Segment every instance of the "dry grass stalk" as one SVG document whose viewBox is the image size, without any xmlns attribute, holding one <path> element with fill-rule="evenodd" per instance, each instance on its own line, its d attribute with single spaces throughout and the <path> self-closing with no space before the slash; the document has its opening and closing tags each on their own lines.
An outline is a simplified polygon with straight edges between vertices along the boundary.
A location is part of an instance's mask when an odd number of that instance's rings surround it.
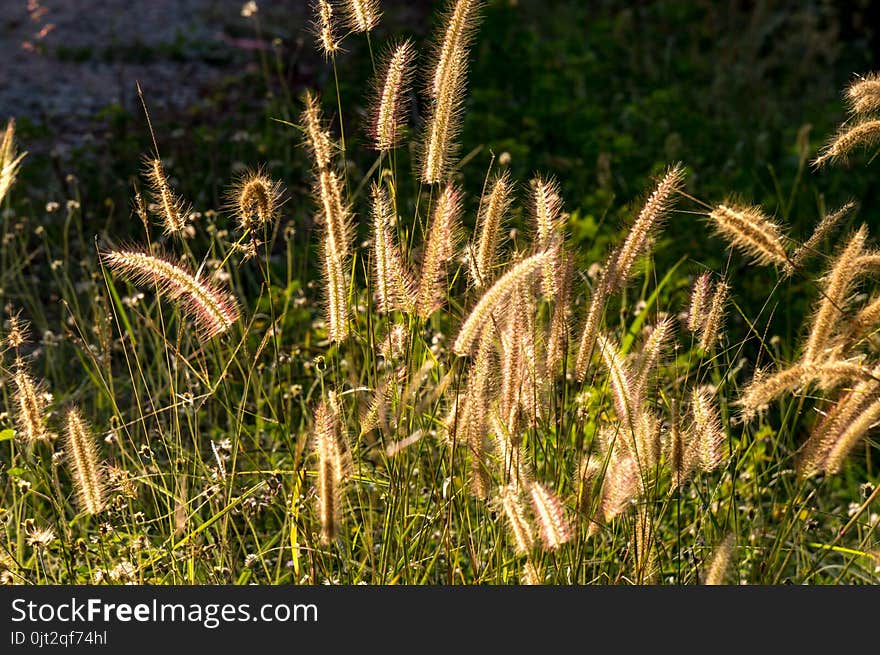
<svg viewBox="0 0 880 655">
<path fill-rule="evenodd" d="M 624 242 L 606 273 L 611 290 L 620 290 L 626 285 L 632 273 L 633 267 L 638 258 L 646 252 L 650 237 L 662 223 L 671 207 L 674 195 L 684 183 L 685 172 L 679 163 L 667 169 L 667 170 L 648 199 L 631 227 Z"/>
<path fill-rule="evenodd" d="M 460 128 L 461 110 L 465 93 L 468 64 L 467 60 L 470 43 L 476 25 L 481 4 L 480 0 L 456 0 L 447 17 L 443 39 L 437 53 L 437 59 L 429 91 L 432 100 L 423 149 L 421 179 L 428 184 L 441 182 L 449 170 L 456 145 L 455 141 Z"/>
<path fill-rule="evenodd" d="M 381 14 L 379 10 L 379 4 L 378 0 L 346 0 L 345 9 L 347 26 L 352 32 L 361 33 L 371 31 L 378 23 Z"/>
<path fill-rule="evenodd" d="M 540 530 L 540 535 L 543 546 L 546 550 L 554 550 L 570 540 L 572 536 L 570 527 L 564 515 L 562 504 L 557 495 L 541 483 L 533 482 L 529 487 L 529 491 L 533 512 Z"/>
<path fill-rule="evenodd" d="M 16 421 L 17 431 L 24 443 L 29 445 L 39 442 L 47 442 L 51 436 L 46 426 L 46 412 L 47 404 L 45 395 L 31 376 L 23 360 L 18 358 L 15 365 L 13 380 L 15 387 Z"/>
<path fill-rule="evenodd" d="M 372 142 L 375 149 L 381 152 L 386 152 L 396 148 L 404 130 L 408 106 L 409 88 L 413 70 L 413 61 L 415 57 L 415 46 L 407 39 L 395 47 L 391 52 L 384 67 L 384 74 L 377 83 L 378 92 L 372 113 Z"/>
<path fill-rule="evenodd" d="M 851 152 L 858 147 L 873 148 L 880 140 L 880 119 L 862 119 L 849 126 L 842 125 L 836 136 L 832 138 L 819 155 L 813 162 L 813 166 L 817 168 L 829 162 L 845 161 Z"/>
<path fill-rule="evenodd" d="M 788 266 L 789 259 L 784 245 L 780 227 L 765 216 L 759 207 L 729 206 L 721 203 L 709 215 L 717 233 L 724 237 L 734 247 L 751 256 L 753 263 L 761 265 L 772 264 Z"/>
<path fill-rule="evenodd" d="M 816 312 L 811 322 L 812 328 L 808 336 L 802 359 L 804 363 L 811 363 L 825 359 L 825 355 L 833 346 L 832 337 L 847 306 L 853 288 L 859 276 L 863 271 L 859 264 L 859 257 L 863 254 L 867 233 L 866 227 L 862 226 L 849 240 L 835 260 L 830 271 L 824 279 L 821 288 L 821 298 Z"/>
<path fill-rule="evenodd" d="M 149 158 L 146 163 L 146 174 L 153 196 L 154 202 L 159 206 L 161 210 L 159 215 L 162 221 L 165 233 L 170 234 L 179 232 L 185 229 L 188 210 L 185 202 L 174 193 L 170 186 L 161 160 L 157 158 Z"/>
<path fill-rule="evenodd" d="M 461 192 L 452 184 L 446 186 L 436 202 L 430 226 L 428 231 L 416 298 L 415 308 L 419 317 L 426 320 L 445 303 L 447 267 L 454 254 L 462 207 Z"/>
<path fill-rule="evenodd" d="M 732 534 L 728 534 L 717 547 L 710 563 L 706 570 L 703 582 L 704 585 L 723 585 L 727 572 L 730 567 L 731 561 L 735 548 L 735 536 Z"/>
<path fill-rule="evenodd" d="M 469 354 L 474 344 L 484 329 L 492 326 L 494 321 L 498 318 L 495 314 L 504 304 L 511 300 L 514 293 L 520 286 L 529 284 L 543 267 L 547 260 L 553 256 L 553 252 L 538 252 L 514 265 L 503 275 L 485 292 L 462 325 L 453 347 L 454 352 L 459 355 L 465 356 Z"/>
<path fill-rule="evenodd" d="M 493 181 L 487 194 L 482 198 L 478 223 L 478 232 L 479 236 L 475 250 L 470 258 L 472 279 L 475 287 L 480 288 L 488 285 L 494 279 L 494 269 L 499 243 L 501 239 L 501 229 L 506 215 L 512 202 L 512 195 L 513 187 L 509 174 L 505 172 Z"/>
<path fill-rule="evenodd" d="M 372 188 L 373 239 L 374 243 L 374 285 L 378 311 L 387 312 L 398 310 L 410 312 L 414 306 L 414 280 L 397 242 L 393 227 L 395 217 L 393 205 L 386 190 L 375 183 Z"/>
<path fill-rule="evenodd" d="M 73 470 L 73 479 L 79 504 L 83 511 L 93 515 L 101 512 L 104 507 L 104 487 L 102 467 L 99 462 L 97 448 L 90 429 L 77 409 L 71 409 L 67 414 L 66 445 L 69 460 Z"/>
<path fill-rule="evenodd" d="M 239 318 L 239 312 L 235 303 L 215 284 L 202 281 L 183 268 L 164 258 L 133 250 L 106 251 L 100 255 L 103 263 L 110 268 L 130 278 L 134 284 L 151 284 L 171 299 L 180 302 L 183 310 L 195 320 L 199 328 L 201 338 L 208 339 L 228 331 Z"/>
</svg>

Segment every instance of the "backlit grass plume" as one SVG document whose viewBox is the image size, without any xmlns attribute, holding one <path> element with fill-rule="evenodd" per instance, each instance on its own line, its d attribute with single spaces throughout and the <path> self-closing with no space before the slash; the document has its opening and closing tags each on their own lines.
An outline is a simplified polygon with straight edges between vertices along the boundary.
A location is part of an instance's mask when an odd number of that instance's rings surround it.
<svg viewBox="0 0 880 655">
<path fill-rule="evenodd" d="M 158 215 L 161 220 L 166 234 L 172 234 L 182 231 L 186 226 L 188 209 L 186 204 L 171 188 L 161 160 L 157 156 L 146 160 L 146 174 L 153 196 L 153 200 L 159 209 Z"/>
<path fill-rule="evenodd" d="M 424 321 L 444 304 L 447 286 L 446 282 L 447 266 L 454 254 L 462 206 L 461 191 L 451 183 L 445 187 L 435 202 L 431 221 L 427 234 L 416 299 L 416 311 Z"/>
<path fill-rule="evenodd" d="M 398 310 L 411 311 L 414 304 L 414 280 L 398 244 L 394 228 L 395 219 L 394 208 L 387 191 L 375 183 L 372 188 L 372 202 L 374 254 L 374 275 L 373 282 L 378 311 L 383 312 Z"/>
<path fill-rule="evenodd" d="M 409 103 L 410 83 L 413 72 L 413 62 L 415 55 L 415 48 L 410 40 L 406 40 L 398 45 L 391 51 L 384 68 L 384 72 L 377 80 L 376 86 L 377 90 L 371 111 L 372 146 L 378 151 L 386 152 L 396 147 L 404 130 Z"/>
<path fill-rule="evenodd" d="M 78 502 L 83 511 L 92 515 L 100 513 L 104 507 L 104 486 L 102 466 L 99 461 L 96 443 L 90 428 L 78 410 L 74 408 L 69 410 L 66 417 L 65 448 L 72 470 L 74 485 L 77 494 Z"/>
<path fill-rule="evenodd" d="M 312 91 L 307 91 L 304 98 L 304 108 L 301 114 L 300 118 L 306 138 L 306 143 L 312 155 L 315 168 L 320 171 L 329 167 L 333 157 L 333 147 L 332 138 L 325 125 L 318 97 Z"/>
<path fill-rule="evenodd" d="M 340 442 L 340 425 L 337 406 L 332 402 L 321 402 L 315 411 L 314 448 L 318 458 L 317 492 L 318 510 L 321 527 L 321 542 L 326 545 L 334 541 L 339 534 L 342 513 L 343 485 L 349 472 L 346 457 Z"/>
<path fill-rule="evenodd" d="M 332 57 L 339 49 L 339 41 L 337 35 L 337 27 L 336 20 L 333 15 L 334 10 L 333 5 L 329 0 L 315 0 L 313 7 L 313 11 L 315 15 L 312 25 L 320 50 L 326 58 Z"/>
<path fill-rule="evenodd" d="M 733 246 L 751 256 L 754 263 L 762 265 L 771 264 L 786 266 L 789 260 L 782 238 L 780 227 L 765 216 L 759 208 L 720 204 L 709 215 L 715 230 Z"/>
<path fill-rule="evenodd" d="M 0 204 L 15 181 L 21 162 L 27 154 L 26 152 L 18 153 L 15 142 L 15 120 L 10 118 L 0 141 Z"/>
<path fill-rule="evenodd" d="M 880 143 L 880 119 L 874 118 L 860 120 L 850 125 L 842 125 L 838 132 L 827 144 L 813 162 L 813 166 L 818 168 L 829 162 L 845 161 L 852 151 L 859 147 L 866 148 L 871 148 Z"/>
<path fill-rule="evenodd" d="M 43 391 L 33 378 L 23 360 L 19 357 L 16 361 L 13 382 L 15 386 L 16 424 L 18 433 L 24 443 L 29 445 L 42 441 L 48 441 L 51 437 L 46 425 L 47 413 L 47 402 Z"/>
<path fill-rule="evenodd" d="M 379 4 L 378 0 L 345 0 L 345 7 L 346 25 L 353 32 L 369 32 L 377 25 L 380 17 Z"/>
<path fill-rule="evenodd" d="M 876 73 L 871 73 L 867 75 L 859 77 L 850 84 L 846 92 L 846 96 L 849 103 L 851 111 L 856 114 L 868 114 L 880 110 L 880 74 Z"/>
<path fill-rule="evenodd" d="M 494 268 L 504 220 L 512 202 L 512 193 L 513 187 L 509 174 L 506 172 L 494 179 L 481 201 L 476 238 L 476 243 L 471 245 L 469 260 L 471 267 L 471 275 L 475 288 L 486 286 L 494 279 Z"/>
<path fill-rule="evenodd" d="M 268 177 L 260 170 L 248 170 L 238 178 L 228 195 L 228 205 L 238 220 L 241 229 L 253 231 L 273 224 L 278 217 L 283 193 L 281 183 Z"/>
<path fill-rule="evenodd" d="M 551 257 L 555 254 L 550 251 L 544 251 L 523 259 L 502 276 L 483 294 L 462 325 L 454 344 L 453 349 L 456 354 L 464 356 L 468 354 L 483 330 L 493 326 L 493 315 L 507 303 L 520 285 L 529 283 Z"/>
<path fill-rule="evenodd" d="M 239 312 L 236 304 L 218 285 L 200 280 L 185 269 L 164 257 L 158 257 L 138 250 L 120 250 L 103 252 L 101 258 L 106 266 L 130 279 L 136 285 L 154 285 L 160 293 L 179 303 L 184 313 L 194 319 L 199 328 L 201 338 L 208 339 L 221 334 L 230 329 L 239 318 Z"/>
<path fill-rule="evenodd" d="M 446 18 L 444 34 L 437 51 L 434 70 L 428 90 L 431 102 L 423 146 L 421 174 L 422 181 L 429 184 L 441 182 L 449 170 L 456 147 L 456 139 L 460 128 L 461 112 L 466 88 L 469 48 L 482 4 L 481 0 L 454 0 Z"/>
</svg>

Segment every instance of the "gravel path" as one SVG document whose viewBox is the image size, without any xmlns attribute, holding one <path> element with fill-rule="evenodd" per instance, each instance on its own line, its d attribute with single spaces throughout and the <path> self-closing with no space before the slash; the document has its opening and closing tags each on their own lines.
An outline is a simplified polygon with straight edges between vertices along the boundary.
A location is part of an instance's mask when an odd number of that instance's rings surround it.
<svg viewBox="0 0 880 655">
<path fill-rule="evenodd" d="M 135 80 L 139 80 L 152 110 L 178 111 L 191 106 L 208 87 L 253 61 L 253 28 L 241 14 L 243 0 L 0 0 L 0 122 L 8 116 L 24 117 L 49 129 L 54 146 L 69 147 L 90 138 L 101 120 L 95 114 L 114 103 L 131 110 L 136 106 Z M 261 2 L 260 15 L 267 22 L 274 12 L 283 11 L 291 32 L 301 32 L 308 4 L 299 0 L 288 2 Z"/>
</svg>

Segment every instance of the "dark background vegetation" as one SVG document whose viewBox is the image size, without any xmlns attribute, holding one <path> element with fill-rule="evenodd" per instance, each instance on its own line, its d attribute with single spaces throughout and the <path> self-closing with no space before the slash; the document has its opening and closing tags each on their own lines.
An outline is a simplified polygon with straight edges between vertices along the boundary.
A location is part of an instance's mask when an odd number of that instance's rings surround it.
<svg viewBox="0 0 880 655">
<path fill-rule="evenodd" d="M 805 237 L 823 212 L 853 197 L 861 204 L 855 220 L 875 223 L 878 200 L 867 158 L 856 158 L 849 165 L 814 174 L 807 162 L 845 116 L 840 90 L 856 75 L 875 69 L 880 48 L 871 2 L 610 2 L 495 0 L 489 1 L 475 48 L 462 145 L 462 181 L 471 198 L 469 222 L 492 155 L 509 154 L 511 172 L 523 186 L 535 171 L 556 175 L 562 186 L 571 231 L 584 267 L 599 258 L 666 164 L 681 160 L 689 169 L 688 193 L 710 204 L 734 197 L 759 204 L 788 225 L 793 237 Z M 201 0 L 174 3 L 178 14 L 164 19 L 159 37 L 148 23 L 125 19 L 126 4 L 94 0 L 94 37 L 63 24 L 41 37 L 36 32 L 62 13 L 65 3 L 45 1 L 41 17 L 10 9 L 4 24 L 6 47 L 18 50 L 3 77 L 27 77 L 35 60 L 55 73 L 43 86 L 31 79 L 19 94 L 0 93 L 0 115 L 17 116 L 20 142 L 29 151 L 13 200 L 17 217 L 44 226 L 50 238 L 60 229 L 58 214 L 45 213 L 44 203 L 79 198 L 88 229 L 104 238 L 122 242 L 142 232 L 131 211 L 132 190 L 151 140 L 135 91 L 136 78 L 143 84 L 161 152 L 180 192 L 200 211 L 222 208 L 225 187 L 242 167 L 263 164 L 289 187 L 285 218 L 298 228 L 311 225 L 307 164 L 296 128 L 279 121 L 297 121 L 300 94 L 306 87 L 324 88 L 327 113 L 336 113 L 333 69 L 316 55 L 305 2 L 261 2 L 257 21 L 239 16 L 240 2 Z M 695 203 L 673 216 L 656 249 L 661 267 L 686 255 L 692 260 L 672 290 L 683 295 L 693 273 L 703 266 L 729 271 L 743 298 L 759 298 L 759 311 L 777 275 L 748 265 L 743 257 L 727 258 L 723 244 L 709 233 Z M 374 160 L 360 146 L 373 67 L 363 39 L 348 37 L 337 63 L 352 180 L 361 180 Z M 377 59 L 389 40 L 411 35 L 427 51 L 440 3 L 384 0 L 384 17 L 372 40 Z M 796 278 L 776 295 L 785 308 L 775 329 L 796 333 L 812 293 L 809 280 Z M 116 87 L 108 97 L 99 76 L 91 102 L 64 104 L 90 92 L 86 81 L 104 71 Z M 28 273 L 35 285 L 46 279 L 45 260 L 36 256 Z M 310 278 L 304 242 L 301 275 Z M 28 47 L 19 48 L 20 35 L 32 34 Z M 298 231 L 305 243 L 309 229 Z"/>
</svg>

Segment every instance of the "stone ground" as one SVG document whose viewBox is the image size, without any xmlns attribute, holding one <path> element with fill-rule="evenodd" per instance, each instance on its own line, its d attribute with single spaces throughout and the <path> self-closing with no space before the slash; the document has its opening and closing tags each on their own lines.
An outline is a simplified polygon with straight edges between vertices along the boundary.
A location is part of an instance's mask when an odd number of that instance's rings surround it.
<svg viewBox="0 0 880 655">
<path fill-rule="evenodd" d="M 300 39 L 307 33 L 308 3 L 302 0 L 260 2 L 259 14 L 265 39 L 257 41 L 253 21 L 240 15 L 244 0 L 0 0 L 0 122 L 11 116 L 25 118 L 47 129 L 46 141 L 28 145 L 32 152 L 48 146 L 61 151 L 95 138 L 101 127 L 100 110 L 115 104 L 129 111 L 137 111 L 136 81 L 140 82 L 152 112 L 180 111 L 195 104 L 206 90 L 221 80 L 256 64 L 253 49 L 269 47 L 268 39 L 282 35 Z"/>
</svg>

